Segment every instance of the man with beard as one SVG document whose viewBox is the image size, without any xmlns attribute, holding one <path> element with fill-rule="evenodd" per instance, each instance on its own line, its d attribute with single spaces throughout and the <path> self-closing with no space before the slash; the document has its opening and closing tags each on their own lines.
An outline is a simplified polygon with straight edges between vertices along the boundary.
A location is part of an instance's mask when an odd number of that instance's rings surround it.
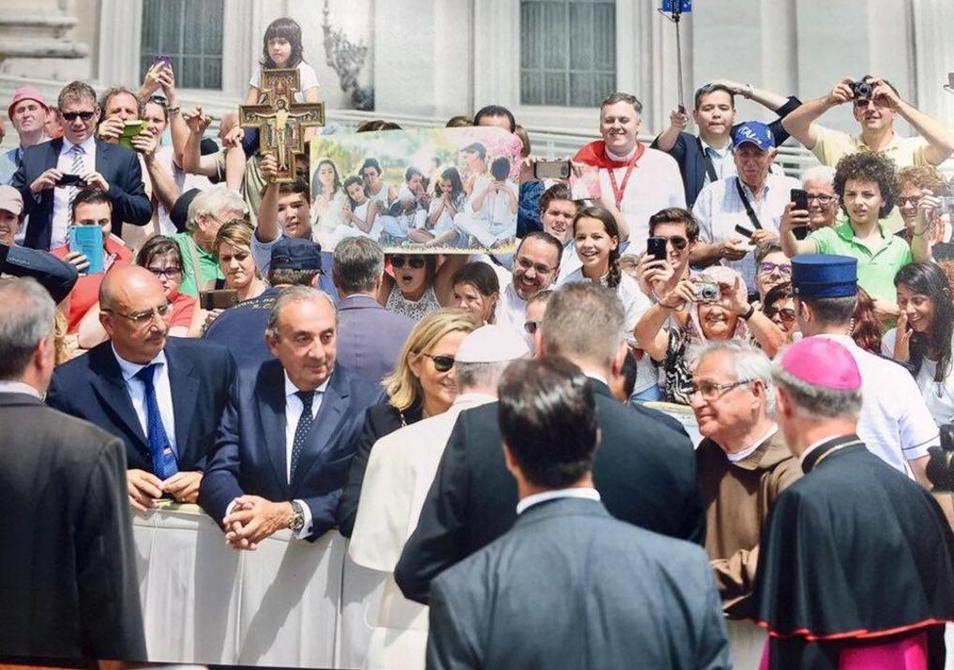
<svg viewBox="0 0 954 670">
<path fill-rule="evenodd" d="M 535 294 L 552 286 L 560 272 L 560 260 L 565 248 L 560 240 L 549 233 L 535 230 L 524 237 L 516 251 L 513 264 L 513 278 L 501 295 L 496 308 L 496 323 L 510 327 L 523 334 L 526 319 L 527 301 Z"/>
</svg>

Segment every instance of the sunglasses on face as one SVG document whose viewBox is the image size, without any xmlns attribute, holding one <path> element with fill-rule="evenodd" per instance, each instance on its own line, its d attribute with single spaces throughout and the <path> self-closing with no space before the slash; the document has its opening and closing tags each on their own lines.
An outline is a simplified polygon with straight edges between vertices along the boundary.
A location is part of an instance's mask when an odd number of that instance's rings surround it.
<svg viewBox="0 0 954 670">
<path fill-rule="evenodd" d="M 793 308 L 783 308 L 778 310 L 773 310 L 770 316 L 773 320 L 777 317 L 781 320 L 788 323 L 794 322 L 796 319 L 796 314 Z"/>
<path fill-rule="evenodd" d="M 674 250 L 679 251 L 685 249 L 688 244 L 688 239 L 681 236 L 676 235 L 668 237 L 662 236 L 657 236 L 665 240 L 671 245 Z"/>
<path fill-rule="evenodd" d="M 425 353 L 424 356 L 430 358 L 433 362 L 434 366 L 437 371 L 442 373 L 447 372 L 454 366 L 455 360 L 454 356 L 440 355 L 433 355 Z"/>
<path fill-rule="evenodd" d="M 921 196 L 913 196 L 909 197 L 900 197 L 896 200 L 899 207 L 903 207 L 908 206 L 917 207 L 921 200 Z"/>
<path fill-rule="evenodd" d="M 63 112 L 61 113 L 64 120 L 70 122 L 75 121 L 78 117 L 84 121 L 89 121 L 94 117 L 95 113 L 94 111 L 83 111 L 81 112 Z"/>
<path fill-rule="evenodd" d="M 400 256 L 396 256 L 391 259 L 392 268 L 403 268 L 405 264 L 414 269 L 420 269 L 425 267 L 426 262 L 423 256 L 418 256 L 406 257 Z"/>
</svg>

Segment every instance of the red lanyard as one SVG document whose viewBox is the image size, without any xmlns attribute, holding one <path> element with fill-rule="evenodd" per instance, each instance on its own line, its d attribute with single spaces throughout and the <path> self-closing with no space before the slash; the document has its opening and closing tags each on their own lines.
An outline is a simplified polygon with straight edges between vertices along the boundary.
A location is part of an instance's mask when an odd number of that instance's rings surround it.
<svg viewBox="0 0 954 670">
<path fill-rule="evenodd" d="M 636 156 L 629 164 L 626 170 L 621 186 L 618 185 L 615 174 L 615 167 L 608 170 L 612 189 L 613 189 L 616 207 L 619 210 L 621 210 L 623 196 L 629 180 L 636 165 Z"/>
</svg>

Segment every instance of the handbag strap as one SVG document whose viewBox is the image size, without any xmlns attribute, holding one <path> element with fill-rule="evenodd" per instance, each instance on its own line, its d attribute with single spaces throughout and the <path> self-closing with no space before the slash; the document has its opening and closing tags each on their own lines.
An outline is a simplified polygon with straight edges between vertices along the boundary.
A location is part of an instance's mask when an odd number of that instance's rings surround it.
<svg viewBox="0 0 954 670">
<path fill-rule="evenodd" d="M 741 179 L 737 177 L 735 183 L 737 191 L 746 211 L 746 213 L 751 222 L 756 229 L 763 229 L 748 199 L 741 184 Z"/>
</svg>

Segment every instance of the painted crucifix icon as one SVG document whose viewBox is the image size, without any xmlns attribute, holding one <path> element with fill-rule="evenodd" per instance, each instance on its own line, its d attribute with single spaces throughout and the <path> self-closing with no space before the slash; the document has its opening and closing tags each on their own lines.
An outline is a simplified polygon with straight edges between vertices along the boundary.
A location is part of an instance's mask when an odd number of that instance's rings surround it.
<svg viewBox="0 0 954 670">
<path fill-rule="evenodd" d="M 293 94 L 299 89 L 299 73 L 297 69 L 264 69 L 262 73 L 262 91 L 264 103 L 256 105 L 241 105 L 239 109 L 240 126 L 244 128 L 258 128 L 260 135 L 260 153 L 273 153 L 277 159 L 279 171 L 276 182 L 294 182 L 297 177 L 295 154 L 304 154 L 304 128 L 314 126 L 323 126 L 325 122 L 323 103 L 295 103 Z"/>
</svg>

